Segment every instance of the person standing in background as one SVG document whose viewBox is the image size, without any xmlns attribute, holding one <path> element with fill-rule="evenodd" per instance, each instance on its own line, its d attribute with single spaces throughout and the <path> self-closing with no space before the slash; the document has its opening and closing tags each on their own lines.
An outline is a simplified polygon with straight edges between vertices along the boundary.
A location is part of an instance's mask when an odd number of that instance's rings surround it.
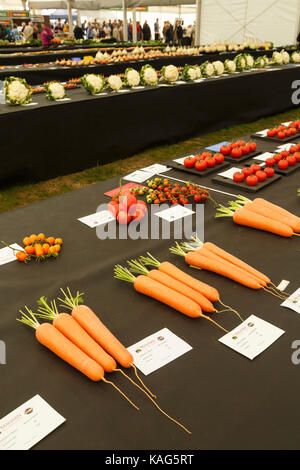
<svg viewBox="0 0 300 470">
<path fill-rule="evenodd" d="M 112 35 L 116 41 L 117 42 L 121 41 L 120 40 L 120 34 L 118 25 L 116 21 L 114 21 L 113 26 L 113 30 Z"/>
<path fill-rule="evenodd" d="M 23 33 L 25 40 L 26 41 L 30 41 L 30 40 L 33 36 L 33 29 L 32 24 L 30 21 L 24 28 Z"/>
<path fill-rule="evenodd" d="M 74 30 L 75 31 L 73 31 L 75 39 L 80 40 L 78 39 L 83 39 L 84 37 L 84 32 L 81 26 L 77 21 L 76 27 L 75 25 Z"/>
<path fill-rule="evenodd" d="M 61 18 L 58 18 L 58 22 L 56 26 L 55 27 L 55 31 L 60 32 L 64 31 L 63 30 L 63 27 L 61 23 Z"/>
<path fill-rule="evenodd" d="M 90 22 L 88 24 L 86 33 L 87 39 L 93 39 L 94 35 L 94 31 L 92 26 Z"/>
<path fill-rule="evenodd" d="M 175 31 L 176 41 L 179 47 L 180 46 L 182 45 L 183 29 L 180 21 L 178 21 L 176 22 Z"/>
<path fill-rule="evenodd" d="M 120 37 L 120 41 L 123 42 L 124 38 L 123 29 L 123 21 L 121 20 L 119 20 L 118 24 Z"/>
<path fill-rule="evenodd" d="M 192 27 L 193 26 L 189 25 L 186 30 L 187 44 L 189 46 L 191 46 L 192 42 Z"/>
<path fill-rule="evenodd" d="M 109 27 L 111 32 L 110 33 L 111 37 L 113 34 L 114 23 L 116 22 L 115 20 L 113 24 L 111 21 L 111 19 L 109 19 L 108 24 Z"/>
<path fill-rule="evenodd" d="M 169 22 L 167 22 L 167 28 L 165 32 L 165 42 L 168 44 L 173 43 L 174 37 L 174 32 L 173 25 Z"/>
<path fill-rule="evenodd" d="M 156 22 L 154 24 L 154 37 L 157 42 L 160 38 L 160 32 L 159 23 L 159 19 L 156 19 Z"/>
<path fill-rule="evenodd" d="M 52 40 L 54 36 L 52 30 L 45 25 L 45 23 L 42 23 L 42 25 L 41 38 L 43 47 L 48 47 L 52 44 Z"/>
<path fill-rule="evenodd" d="M 145 20 L 143 27 L 143 40 L 145 41 L 149 41 L 151 38 L 151 31 L 149 26 L 147 22 L 147 20 Z"/>
<path fill-rule="evenodd" d="M 64 23 L 63 30 L 64 33 L 68 33 L 69 31 L 69 25 L 67 21 L 67 19 Z"/>
<path fill-rule="evenodd" d="M 136 24 L 137 30 L 137 41 L 141 41 L 142 32 L 141 30 L 141 26 L 139 21 L 137 21 L 137 26 Z"/>
<path fill-rule="evenodd" d="M 12 40 L 13 42 L 17 41 L 21 39 L 17 26 L 14 24 L 11 31 Z"/>
<path fill-rule="evenodd" d="M 35 23 L 33 26 L 33 36 L 32 34 L 33 39 L 38 39 L 39 29 L 37 24 Z"/>
<path fill-rule="evenodd" d="M 106 24 L 104 25 L 103 29 L 105 33 L 106 37 L 110 37 L 111 35 L 111 28 L 110 28 L 108 23 L 104 23 Z"/>
</svg>

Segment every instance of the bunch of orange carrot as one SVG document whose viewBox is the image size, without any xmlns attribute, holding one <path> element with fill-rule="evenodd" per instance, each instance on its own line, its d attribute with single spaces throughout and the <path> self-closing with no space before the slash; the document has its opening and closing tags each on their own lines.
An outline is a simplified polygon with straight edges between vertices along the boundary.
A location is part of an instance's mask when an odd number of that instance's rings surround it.
<svg viewBox="0 0 300 470">
<path fill-rule="evenodd" d="M 152 398 L 157 398 L 145 385 L 139 376 L 133 363 L 134 359 L 132 355 L 104 324 L 94 312 L 87 306 L 83 304 L 83 294 L 77 292 L 74 298 L 68 288 L 66 294 L 61 288 L 64 298 L 58 298 L 62 307 L 71 310 L 71 314 L 65 313 L 59 313 L 55 300 L 50 302 L 43 296 L 38 301 L 38 308 L 36 313 L 25 306 L 26 312 L 20 310 L 21 318 L 17 320 L 35 329 L 36 333 L 36 338 L 40 343 L 66 362 L 81 372 L 91 380 L 97 382 L 101 380 L 112 385 L 139 411 L 139 408 L 113 383 L 105 378 L 105 373 L 118 371 L 145 394 L 161 412 L 189 433 L 185 427 L 165 413 Z M 142 388 L 117 366 L 117 362 L 125 368 L 133 367 L 136 377 L 141 382 Z M 52 321 L 50 323 L 40 323 L 36 317 Z"/>
<path fill-rule="evenodd" d="M 149 253 L 147 257 L 142 256 L 137 260 L 128 261 L 129 268 L 123 267 L 119 265 L 115 266 L 114 273 L 115 278 L 132 283 L 136 291 L 145 295 L 151 297 L 192 318 L 197 318 L 201 317 L 210 321 L 226 332 L 228 331 L 211 318 L 202 312 L 214 313 L 212 312 L 220 313 L 224 311 L 233 311 L 242 320 L 241 316 L 237 311 L 226 305 L 221 301 L 219 292 L 213 287 L 192 277 L 169 262 L 160 262 Z M 226 309 L 219 311 L 215 308 L 213 302 L 218 302 Z M 154 269 L 148 270 L 146 266 L 150 266 L 159 269 Z M 138 274 L 137 278 L 133 273 Z"/>
<path fill-rule="evenodd" d="M 197 236 L 192 238 L 193 245 L 186 243 L 180 245 L 176 242 L 176 247 L 169 248 L 171 252 L 184 257 L 187 264 L 193 267 L 210 271 L 235 281 L 249 288 L 256 289 L 262 289 L 281 299 L 286 299 L 288 295 L 277 289 L 275 284 L 271 281 L 269 277 L 259 271 L 235 256 L 229 253 L 213 243 L 208 242 L 202 243 Z"/>
<path fill-rule="evenodd" d="M 257 198 L 252 201 L 249 199 L 242 196 L 239 196 L 237 201 L 233 201 L 229 202 L 229 207 L 219 206 L 217 210 L 216 218 L 223 217 L 232 217 L 234 222 L 237 224 L 273 233 L 285 237 L 291 237 L 295 235 L 299 236 L 300 228 L 300 218 L 279 206 L 261 198 Z"/>
</svg>

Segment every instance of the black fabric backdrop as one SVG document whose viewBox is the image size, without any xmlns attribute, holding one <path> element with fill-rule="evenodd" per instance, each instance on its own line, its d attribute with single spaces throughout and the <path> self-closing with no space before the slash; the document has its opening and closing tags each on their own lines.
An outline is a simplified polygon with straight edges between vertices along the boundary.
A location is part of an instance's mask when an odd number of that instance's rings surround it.
<svg viewBox="0 0 300 470">
<path fill-rule="evenodd" d="M 0 106 L 1 165 L 0 180 L 4 184 L 7 180 L 20 178 L 27 181 L 45 179 L 114 161 L 134 154 L 151 145 L 178 140 L 199 133 L 205 133 L 239 123 L 249 122 L 264 116 L 282 112 L 293 107 L 291 99 L 291 84 L 298 76 L 298 67 L 288 66 L 277 70 L 236 74 L 230 77 L 221 77 L 207 80 L 203 82 L 163 87 L 148 88 L 142 91 L 132 91 L 99 97 L 90 97 L 82 88 L 67 92 L 73 101 L 60 103 L 48 101 L 45 96 L 37 95 L 33 96 L 33 101 L 38 102 L 40 106 L 18 107 Z"/>
<path fill-rule="evenodd" d="M 0 65 L 22 65 L 26 63 L 39 63 L 52 62 L 58 59 L 68 59 L 74 57 L 82 57 L 86 55 L 96 56 L 97 50 L 93 52 L 79 52 L 75 49 L 68 52 L 64 53 L 57 51 L 51 54 L 39 54 L 20 56 L 14 56 L 0 57 Z M 230 59 L 234 58 L 239 52 L 227 52 L 225 53 L 207 53 L 195 56 L 196 63 L 200 63 L 206 60 L 210 60 L 210 61 Z M 274 51 L 274 50 L 265 51 L 261 50 L 251 50 L 250 54 L 256 57 L 264 55 L 271 57 Z M 176 57 L 169 57 L 162 59 L 156 59 L 159 60 L 168 60 L 168 63 L 172 62 L 175 58 L 175 65 L 176 63 Z M 181 57 L 181 60 L 189 62 L 189 56 Z"/>
<path fill-rule="evenodd" d="M 42 231 L 48 234 L 61 235 L 65 243 L 60 258 L 56 261 L 39 264 L 22 265 L 15 262 L 0 267 L 1 294 L 0 299 L 0 338 L 7 343 L 7 365 L 0 365 L 0 418 L 38 393 L 67 419 L 66 423 L 37 445 L 37 449 L 299 449 L 300 418 L 299 397 L 299 367 L 291 363 L 292 341 L 299 340 L 300 330 L 298 314 L 279 306 L 281 302 L 267 293 L 254 291 L 212 273 L 191 271 L 182 259 L 167 252 L 174 240 L 99 240 L 93 230 L 76 219 L 95 212 L 99 204 L 109 200 L 102 193 L 118 186 L 118 177 L 68 194 L 0 215 L 1 238 L 9 243 L 20 242 L 25 235 Z M 165 327 L 189 343 L 193 350 L 143 379 L 158 396 L 158 403 L 170 414 L 192 429 L 193 434 L 189 436 L 160 414 L 147 399 L 117 372 L 109 377 L 142 408 L 138 413 L 109 385 L 92 383 L 40 345 L 35 339 L 33 330 L 14 321 L 19 309 L 25 305 L 34 308 L 36 299 L 45 294 L 50 299 L 59 295 L 59 287 L 86 292 L 86 301 L 127 347 Z M 135 292 L 131 285 L 113 279 L 113 266 L 144 254 L 149 251 L 160 260 L 169 260 L 196 277 L 214 286 L 220 291 L 222 300 L 240 311 L 244 317 L 253 314 L 283 329 L 286 333 L 260 356 L 251 361 L 218 342 L 223 332 L 206 320 L 189 318 Z M 205 239 L 215 243 L 267 274 L 277 284 L 284 278 L 291 281 L 287 291 L 294 292 L 299 286 L 299 238 L 285 239 L 268 233 L 237 226 L 229 219 L 215 219 L 212 204 L 205 204 Z M 300 215 L 296 190 L 299 186 L 299 172 L 280 180 L 257 194 Z M 228 330 L 238 325 L 238 319 L 232 312 L 213 316 Z M 193 181 L 211 187 L 211 177 L 202 178 L 194 176 Z M 233 197 L 215 193 L 211 194 L 224 205 Z M 186 173 L 172 170 L 167 174 L 185 180 Z M 272 150 L 272 144 L 264 143 L 265 150 Z M 226 191 L 226 187 L 214 187 Z"/>
</svg>

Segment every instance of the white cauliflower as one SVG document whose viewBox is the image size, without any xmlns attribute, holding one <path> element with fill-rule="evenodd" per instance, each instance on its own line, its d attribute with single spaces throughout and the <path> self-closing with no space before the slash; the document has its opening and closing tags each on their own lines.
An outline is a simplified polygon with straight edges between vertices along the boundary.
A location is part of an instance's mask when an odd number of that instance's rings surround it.
<svg viewBox="0 0 300 470">
<path fill-rule="evenodd" d="M 49 84 L 48 89 L 54 100 L 64 98 L 65 94 L 65 90 L 63 86 L 60 83 L 56 82 L 54 83 Z"/>
<path fill-rule="evenodd" d="M 224 66 L 223 62 L 219 61 L 216 61 L 212 63 L 214 70 L 217 76 L 218 75 L 222 75 L 224 72 Z M 208 69 L 210 64 L 208 64 L 206 70 Z M 210 74 L 207 71 L 208 75 Z"/>
<path fill-rule="evenodd" d="M 177 80 L 179 75 L 177 67 L 173 65 L 169 65 L 165 67 L 164 67 L 162 71 L 163 77 L 169 82 L 174 82 Z"/>
<path fill-rule="evenodd" d="M 110 75 L 107 80 L 107 82 L 109 86 L 113 91 L 117 91 L 122 88 L 123 84 L 121 78 L 117 75 Z"/>
<path fill-rule="evenodd" d="M 129 86 L 138 86 L 140 82 L 140 76 L 139 72 L 133 69 L 130 69 L 126 74 L 126 80 Z"/>
<path fill-rule="evenodd" d="M 15 80 L 10 83 L 9 83 L 7 88 L 7 92 L 10 98 L 19 102 L 24 102 L 22 101 L 26 100 L 28 94 L 28 90 L 25 85 L 18 80 Z"/>
</svg>

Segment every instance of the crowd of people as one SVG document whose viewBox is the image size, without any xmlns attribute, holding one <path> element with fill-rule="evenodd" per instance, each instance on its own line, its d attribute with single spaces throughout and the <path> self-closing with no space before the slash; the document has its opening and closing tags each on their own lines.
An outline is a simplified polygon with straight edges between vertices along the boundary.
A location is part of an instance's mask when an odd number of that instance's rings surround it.
<svg viewBox="0 0 300 470">
<path fill-rule="evenodd" d="M 41 39 L 43 46 L 50 46 L 55 35 L 69 34 L 69 25 L 67 21 L 62 22 L 59 18 L 57 23 L 48 26 L 44 23 L 23 22 L 20 26 L 14 25 L 11 27 L 8 26 L 4 27 L 0 25 L 0 39 L 7 40 L 13 42 L 21 40 L 28 41 L 32 39 Z M 146 19 L 142 25 L 138 20 L 136 23 L 137 41 L 162 40 L 167 44 L 174 44 L 181 45 L 184 37 L 186 46 L 193 44 L 194 31 L 194 27 L 190 26 L 184 27 L 181 21 L 177 20 L 173 26 L 170 21 L 165 21 L 163 27 L 160 26 L 159 19 L 157 19 L 153 26 L 154 35 Z M 124 25 L 122 20 L 107 21 L 99 22 L 96 18 L 93 22 L 85 21 L 81 24 L 79 21 L 75 26 L 73 32 L 75 39 L 97 39 L 113 38 L 117 42 L 124 41 Z M 128 23 L 128 41 L 133 41 L 133 23 L 131 18 Z"/>
</svg>

